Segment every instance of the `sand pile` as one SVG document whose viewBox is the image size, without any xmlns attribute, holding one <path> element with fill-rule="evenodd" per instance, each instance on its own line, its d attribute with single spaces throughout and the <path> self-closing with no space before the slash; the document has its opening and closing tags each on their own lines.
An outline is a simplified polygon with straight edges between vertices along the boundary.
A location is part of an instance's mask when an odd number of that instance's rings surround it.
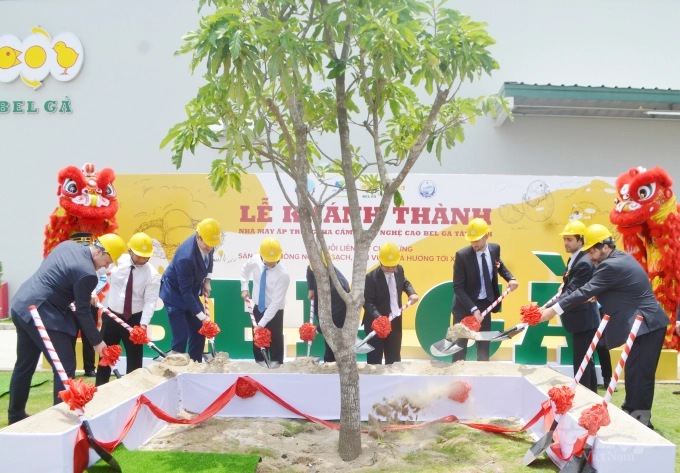
<svg viewBox="0 0 680 473">
<path fill-rule="evenodd" d="M 484 341 L 484 338 L 480 336 L 479 332 L 472 331 L 467 327 L 461 323 L 457 323 L 447 329 L 446 339 L 453 340 L 461 338 L 476 340 L 480 340 Z"/>
</svg>

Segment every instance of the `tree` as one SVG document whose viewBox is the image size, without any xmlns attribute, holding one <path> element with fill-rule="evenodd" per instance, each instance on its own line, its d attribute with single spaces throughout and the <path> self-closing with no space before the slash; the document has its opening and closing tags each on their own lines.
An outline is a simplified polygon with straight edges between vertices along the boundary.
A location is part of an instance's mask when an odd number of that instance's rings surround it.
<svg viewBox="0 0 680 473">
<path fill-rule="evenodd" d="M 206 63 L 205 84 L 186 108 L 187 120 L 174 126 L 160 145 L 164 147 L 172 141 L 173 161 L 179 169 L 185 152 L 202 145 L 218 150 L 221 156 L 213 162 L 209 178 L 213 188 L 221 193 L 230 187 L 240 191 L 240 177 L 251 166 L 271 166 L 289 204 L 298 212 L 304 244 L 317 277 L 320 321 L 326 339 L 336 355 L 341 384 L 340 457 L 348 462 L 361 454 L 358 372 L 354 347 L 362 307 L 369 248 L 382 225 L 392 202 L 397 206 L 403 204 L 398 188 L 424 150 L 433 151 L 441 163 L 443 146 L 449 149 L 464 139 L 463 124 L 506 104 L 500 97 L 461 98 L 457 94 L 462 83 L 490 73 L 499 66 L 486 49 L 495 42 L 484 29 L 486 25 L 432 0 L 311 0 L 199 0 L 199 11 L 208 4 L 216 10 L 202 18 L 198 29 L 184 36 L 185 43 L 176 54 L 191 54 L 191 71 Z M 340 289 L 335 273 L 324 266 L 319 247 L 332 267 L 320 216 L 330 199 L 346 190 L 355 249 L 351 293 L 340 291 L 347 304 L 347 320 L 342 330 L 335 327 L 331 319 L 329 278 Z M 359 192 L 380 192 L 379 210 L 372 223 L 363 228 Z M 367 153 L 352 145 L 350 133 L 367 133 L 373 146 Z M 309 173 L 325 186 L 319 197 L 311 196 L 306 187 Z M 287 195 L 282 180 L 290 178 L 296 183 L 296 196 Z M 332 175 L 341 175 L 345 184 L 337 185 Z M 325 150 L 322 143 L 333 143 L 334 151 Z M 393 167 L 397 175 L 387 173 Z"/>
</svg>

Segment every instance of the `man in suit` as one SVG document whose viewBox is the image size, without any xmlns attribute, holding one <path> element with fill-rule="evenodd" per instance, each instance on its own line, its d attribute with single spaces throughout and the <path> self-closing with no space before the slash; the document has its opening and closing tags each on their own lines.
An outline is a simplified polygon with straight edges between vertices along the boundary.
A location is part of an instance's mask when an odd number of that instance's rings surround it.
<svg viewBox="0 0 680 473">
<path fill-rule="evenodd" d="M 166 269 L 161 279 L 160 297 L 166 308 L 172 335 L 172 351 L 179 353 L 187 353 L 187 340 L 191 360 L 201 363 L 206 338 L 198 333 L 207 317 L 200 299 L 201 294 L 209 297 L 211 290 L 210 282 L 212 275 L 214 250 L 222 241 L 221 231 L 218 222 L 211 218 L 206 218 L 197 225 L 196 233 L 183 242 L 177 249 L 171 263 Z"/>
<path fill-rule="evenodd" d="M 575 220 L 569 222 L 561 233 L 565 249 L 570 256 L 563 278 L 561 293 L 557 300 L 546 306 L 550 307 L 560 302 L 572 293 L 586 284 L 591 278 L 595 267 L 582 250 L 584 240 L 583 235 L 587 227 L 581 221 Z M 596 302 L 588 301 L 564 312 L 561 316 L 562 325 L 572 336 L 573 362 L 574 375 L 576 375 L 597 330 L 600 320 L 599 311 Z M 597 380 L 594 362 L 591 358 L 580 380 L 580 384 L 596 393 L 597 393 Z"/>
<path fill-rule="evenodd" d="M 399 263 L 401 258 L 399 248 L 395 243 L 389 242 L 382 245 L 379 250 L 378 258 L 380 266 L 369 272 L 366 276 L 364 296 L 365 300 L 363 321 L 365 333 L 369 334 L 372 330 L 371 326 L 374 320 L 381 316 L 396 315 L 391 324 L 392 330 L 386 338 L 382 339 L 376 336 L 367 342 L 375 349 L 367 355 L 367 364 L 382 364 L 383 353 L 386 365 L 401 361 L 402 323 L 401 313 L 402 301 L 402 292 L 406 293 L 411 303 L 417 302 L 419 298 L 411 284 L 406 278 L 403 267 Z"/>
<path fill-rule="evenodd" d="M 257 323 L 253 330 L 253 336 L 256 331 L 266 327 L 271 333 L 271 344 L 268 350 L 270 360 L 276 361 L 280 364 L 284 363 L 285 349 L 283 331 L 284 310 L 287 291 L 290 284 L 290 275 L 281 261 L 283 253 L 279 241 L 269 236 L 261 242 L 259 254 L 254 256 L 243 265 L 241 277 L 241 294 L 243 299 L 250 298 L 249 281 L 252 276 L 253 284 L 253 297 L 256 302 L 252 312 Z M 264 359 L 261 351 L 253 342 L 253 352 L 256 362 L 263 363 Z"/>
<path fill-rule="evenodd" d="M 111 271 L 110 282 L 111 286 L 108 297 L 108 306 L 109 310 L 120 317 L 130 326 L 141 326 L 145 331 L 155 311 L 160 287 L 160 277 L 156 269 L 148 262 L 153 253 L 152 239 L 146 233 L 138 233 L 133 235 L 128 243 L 128 254 L 121 256 L 116 267 Z M 143 345 L 136 344 L 131 341 L 129 331 L 105 314 L 103 320 L 101 333 L 104 342 L 108 345 L 123 343 L 126 357 L 126 375 L 143 366 Z M 96 385 L 100 386 L 109 382 L 112 367 L 99 364 L 96 374 Z"/>
<path fill-rule="evenodd" d="M 487 315 L 482 319 L 481 312 L 487 309 L 500 295 L 498 287 L 498 278 L 499 274 L 508 282 L 508 286 L 512 292 L 518 287 L 517 281 L 503 263 L 500 256 L 500 245 L 488 242 L 490 228 L 486 221 L 480 218 L 475 218 L 468 223 L 466 239 L 471 245 L 462 249 L 455 254 L 453 280 L 454 296 L 452 308 L 454 323 L 459 323 L 464 318 L 470 315 L 475 316 L 481 324 L 481 331 L 489 331 L 491 327 L 491 316 Z M 489 361 L 490 342 L 483 342 L 477 341 L 477 361 Z M 453 362 L 465 360 L 467 352 L 467 339 L 460 339 L 457 343 L 462 349 L 453 355 Z M 499 305 L 491 311 L 498 312 Z"/>
<path fill-rule="evenodd" d="M 331 311 L 333 323 L 337 328 L 343 328 L 346 316 L 346 304 L 338 291 L 329 276 L 331 299 Z M 319 310 L 316 278 L 310 263 L 307 269 L 306 276 L 308 287 L 308 296 L 309 300 L 314 302 L 314 314 L 317 318 L 318 323 L 317 327 L 317 331 L 322 334 L 321 325 L 318 315 Z M 337 267 L 333 266 L 334 270 L 343 290 L 348 293 L 350 292 L 350 286 L 347 280 Z M 325 345 L 324 362 L 335 362 L 335 356 L 327 341 L 325 341 Z M 322 261 L 326 265 L 326 258 L 322 252 Z M 309 323 L 314 323 L 311 319 Z"/>
<path fill-rule="evenodd" d="M 35 273 L 22 285 L 14 296 L 11 312 L 17 335 L 17 360 L 14 367 L 10 384 L 10 399 L 8 411 L 9 425 L 27 417 L 25 409 L 29 394 L 32 377 L 42 352 L 52 366 L 54 374 L 54 404 L 61 402 L 58 393 L 65 389 L 32 318 L 29 307 L 35 305 L 68 378 L 74 378 L 76 365 L 75 354 L 72 343 L 77 334 L 75 318 L 79 320 L 81 329 L 99 354 L 106 347 L 91 316 L 90 307 L 91 294 L 98 282 L 97 270 L 108 266 L 119 258 L 125 247 L 123 240 L 113 233 L 100 236 L 90 247 L 71 241 L 62 242 L 50 253 Z M 71 302 L 75 304 L 76 310 L 75 317 L 70 307 Z"/>
<path fill-rule="evenodd" d="M 636 316 L 641 315 L 644 320 L 635 339 L 626 363 L 626 397 L 621 409 L 652 429 L 653 427 L 650 420 L 654 394 L 655 374 L 669 318 L 656 300 L 646 272 L 633 257 L 617 249 L 610 231 L 602 225 L 594 224 L 587 228 L 584 237 L 585 241 L 582 251 L 588 251 L 589 258 L 596 266 L 591 280 L 550 308 L 542 309 L 542 321 L 546 321 L 576 307 L 595 296 L 606 314 L 610 315 L 610 320 L 603 334 L 607 348 L 615 348 L 626 342 Z"/>
</svg>

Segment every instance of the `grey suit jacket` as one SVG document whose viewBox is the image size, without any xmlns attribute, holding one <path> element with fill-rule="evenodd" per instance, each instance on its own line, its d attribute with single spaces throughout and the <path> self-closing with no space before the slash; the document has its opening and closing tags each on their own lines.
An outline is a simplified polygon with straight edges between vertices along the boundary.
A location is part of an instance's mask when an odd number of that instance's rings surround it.
<svg viewBox="0 0 680 473">
<path fill-rule="evenodd" d="M 619 250 L 613 250 L 609 257 L 597 266 L 590 281 L 559 302 L 559 306 L 566 311 L 572 310 L 580 304 L 594 296 L 602 306 L 603 312 L 611 317 L 603 335 L 607 348 L 615 348 L 625 343 L 632 327 L 636 315 L 642 315 L 644 319 L 637 336 L 665 327 L 671 322 L 655 298 L 648 276 L 640 264 L 630 255 Z"/>
<path fill-rule="evenodd" d="M 452 307 L 452 312 L 456 323 L 471 314 L 471 309 L 476 306 L 481 286 L 480 272 L 476 253 L 471 246 L 466 246 L 455 254 L 453 281 L 454 295 Z M 491 242 L 487 243 L 492 261 L 490 262 L 492 271 L 491 285 L 494 292 L 493 296 L 496 300 L 500 295 L 498 288 L 498 278 L 499 274 L 507 281 L 515 278 L 505 266 L 500 257 L 500 245 Z M 499 312 L 500 306 L 496 306 L 491 312 Z"/>
<path fill-rule="evenodd" d="M 66 241 L 59 244 L 47 257 L 35 273 L 20 286 L 12 301 L 12 312 L 28 323 L 33 323 L 29 308 L 32 304 L 37 307 L 45 328 L 49 330 L 63 332 L 76 337 L 77 331 L 73 312 L 69 306 L 75 301 L 76 312 L 82 331 L 93 346 L 101 343 L 102 339 L 92 318 L 90 307 L 91 294 L 99 281 L 89 247 L 72 241 Z"/>
</svg>

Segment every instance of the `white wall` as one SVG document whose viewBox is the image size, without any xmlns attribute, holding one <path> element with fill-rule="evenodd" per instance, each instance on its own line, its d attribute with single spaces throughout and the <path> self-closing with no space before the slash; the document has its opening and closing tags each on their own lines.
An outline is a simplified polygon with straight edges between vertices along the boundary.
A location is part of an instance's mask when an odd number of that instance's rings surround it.
<svg viewBox="0 0 680 473">
<path fill-rule="evenodd" d="M 40 104 L 49 99 L 71 98 L 74 112 L 70 115 L 40 113 L 36 115 L 0 114 L 0 256 L 11 293 L 40 265 L 44 226 L 56 204 L 56 174 L 63 166 L 93 162 L 98 168 L 111 167 L 118 173 L 175 173 L 168 150 L 160 151 L 157 147 L 169 128 L 184 117 L 184 106 L 195 94 L 202 79 L 188 74 L 188 56 L 174 57 L 184 33 L 197 27 L 196 1 L 164 0 L 94 2 L 83 0 L 48 1 L 44 0 L 6 1 L 0 1 L 0 33 L 26 37 L 33 26 L 39 25 L 53 35 L 68 31 L 77 34 L 85 49 L 85 62 L 78 78 L 65 84 L 48 77 L 36 92 L 19 81 L 0 85 L 0 100 L 35 100 Z M 680 3 L 668 1 L 574 1 L 570 2 L 474 0 L 459 0 L 449 5 L 489 24 L 489 33 L 499 42 L 491 51 L 502 67 L 494 76 L 466 87 L 462 92 L 472 95 L 497 93 L 505 80 L 539 83 L 674 88 L 680 90 L 680 62 L 678 58 Z M 467 142 L 448 153 L 441 168 L 433 158 L 423 157 L 414 172 L 463 173 L 614 175 L 634 165 L 664 165 L 674 177 L 680 178 L 680 165 L 674 155 L 680 143 L 680 123 L 566 118 L 519 118 L 496 130 L 488 117 L 466 130 Z M 208 172 L 211 154 L 201 150 L 196 157 L 187 156 L 182 172 Z"/>
</svg>

